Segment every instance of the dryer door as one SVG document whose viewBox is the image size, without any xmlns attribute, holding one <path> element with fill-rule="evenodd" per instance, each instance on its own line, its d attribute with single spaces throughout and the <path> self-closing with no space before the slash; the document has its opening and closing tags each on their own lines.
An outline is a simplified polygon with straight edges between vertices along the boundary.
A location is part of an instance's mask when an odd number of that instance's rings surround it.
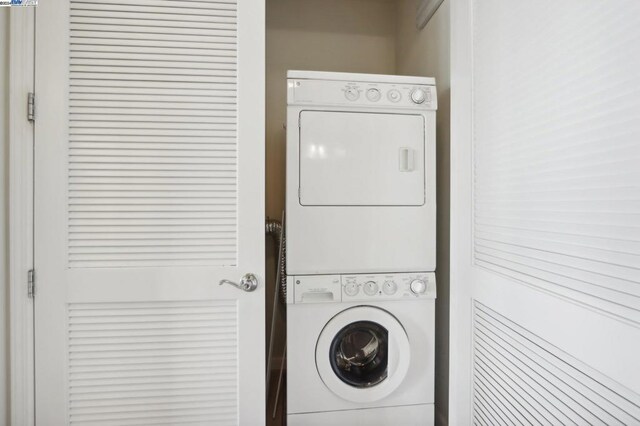
<svg viewBox="0 0 640 426">
<path fill-rule="evenodd" d="M 410 358 L 410 346 L 405 330 L 395 317 L 383 309 L 369 306 L 358 306 L 341 312 L 330 320 L 320 334 L 316 348 L 316 365 L 321 378 L 327 387 L 337 395 L 352 402 L 372 402 L 384 398 L 398 388 L 407 374 Z"/>
<path fill-rule="evenodd" d="M 301 111 L 300 116 L 300 178 L 299 199 L 301 206 L 422 206 L 425 202 L 425 119 L 420 115 L 328 111 Z"/>
</svg>

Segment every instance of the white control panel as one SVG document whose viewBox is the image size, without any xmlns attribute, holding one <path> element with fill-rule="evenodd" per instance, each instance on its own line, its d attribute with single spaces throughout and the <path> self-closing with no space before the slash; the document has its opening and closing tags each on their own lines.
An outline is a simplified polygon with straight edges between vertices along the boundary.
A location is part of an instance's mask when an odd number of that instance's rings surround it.
<svg viewBox="0 0 640 426">
<path fill-rule="evenodd" d="M 342 302 L 355 301 L 392 300 L 397 299 L 436 298 L 435 273 L 405 273 L 403 274 L 373 274 L 341 275 L 341 282 L 343 290 L 342 298 Z"/>
<path fill-rule="evenodd" d="M 386 83 L 368 82 L 326 81 L 299 79 L 289 79 L 288 84 L 288 103 L 308 105 L 314 104 L 331 105 L 342 105 L 374 107 L 412 108 L 433 110 L 437 109 L 436 86 L 417 84 Z"/>
<path fill-rule="evenodd" d="M 288 303 L 358 302 L 369 302 L 391 300 L 436 299 L 436 293 L 435 272 L 425 273 L 369 274 L 297 276 L 288 276 Z"/>
</svg>

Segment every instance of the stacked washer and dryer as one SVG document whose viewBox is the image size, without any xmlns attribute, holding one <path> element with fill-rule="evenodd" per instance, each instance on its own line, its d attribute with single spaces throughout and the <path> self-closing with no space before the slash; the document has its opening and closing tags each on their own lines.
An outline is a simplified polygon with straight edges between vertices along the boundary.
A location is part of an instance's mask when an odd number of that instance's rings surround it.
<svg viewBox="0 0 640 426">
<path fill-rule="evenodd" d="M 436 291 L 435 274 L 435 112 L 437 107 L 435 81 L 430 78 L 318 72 L 288 71 L 286 228 L 287 242 L 287 417 L 288 425 L 432 425 L 434 414 L 434 324 Z"/>
</svg>

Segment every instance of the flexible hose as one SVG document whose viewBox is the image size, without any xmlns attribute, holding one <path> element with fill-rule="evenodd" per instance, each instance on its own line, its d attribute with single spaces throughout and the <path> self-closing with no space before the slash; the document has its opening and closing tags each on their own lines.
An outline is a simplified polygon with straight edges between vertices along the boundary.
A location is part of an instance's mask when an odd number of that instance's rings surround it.
<svg viewBox="0 0 640 426">
<path fill-rule="evenodd" d="M 277 259 L 277 278 L 279 282 L 275 282 L 278 287 L 280 299 L 281 303 L 286 303 L 287 290 L 286 281 L 286 241 L 284 229 L 282 224 L 280 221 L 272 219 L 267 219 L 266 224 L 266 234 L 272 237 L 279 246 L 279 255 Z"/>
</svg>

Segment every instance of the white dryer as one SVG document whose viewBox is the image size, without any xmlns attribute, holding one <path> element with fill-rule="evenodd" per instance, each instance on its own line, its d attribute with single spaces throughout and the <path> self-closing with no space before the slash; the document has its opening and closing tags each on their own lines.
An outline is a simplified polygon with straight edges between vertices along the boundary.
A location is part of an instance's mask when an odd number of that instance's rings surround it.
<svg viewBox="0 0 640 426">
<path fill-rule="evenodd" d="M 432 78 L 297 71 L 288 71 L 287 147 L 287 274 L 310 274 L 435 271 L 435 217 L 436 211 L 435 128 L 436 96 L 435 82 Z"/>
<path fill-rule="evenodd" d="M 436 286 L 434 273 L 406 273 L 402 274 L 358 274 L 311 276 L 288 276 L 287 336 L 287 418 L 289 426 L 340 425 L 349 426 L 434 425 L 434 325 Z"/>
</svg>

